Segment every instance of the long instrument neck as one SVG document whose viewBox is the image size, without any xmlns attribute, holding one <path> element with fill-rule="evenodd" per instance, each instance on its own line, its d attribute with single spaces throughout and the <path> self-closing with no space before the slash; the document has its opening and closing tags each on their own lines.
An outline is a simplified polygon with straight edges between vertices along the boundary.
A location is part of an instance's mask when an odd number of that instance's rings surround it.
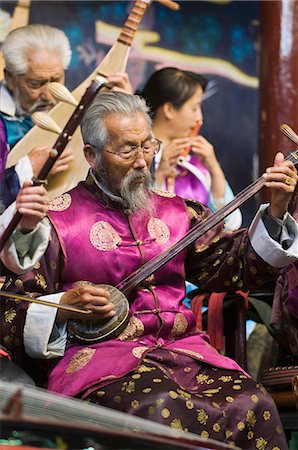
<svg viewBox="0 0 298 450">
<path fill-rule="evenodd" d="M 137 30 L 142 19 L 144 14 L 149 6 L 150 0 L 137 0 L 134 5 L 131 11 L 117 40 L 117 42 L 121 43 L 128 46 L 131 46 L 134 36 Z"/>
<path fill-rule="evenodd" d="M 181 239 L 175 244 L 164 252 L 146 263 L 128 277 L 120 282 L 116 287 L 123 292 L 126 296 L 139 284 L 146 280 L 149 276 L 176 256 L 212 228 L 220 222 L 254 195 L 264 186 L 265 180 L 262 176 L 255 181 L 235 196 L 235 198 L 221 209 L 214 213 L 206 220 L 202 221 L 192 228 L 188 234 Z M 298 149 L 289 155 L 288 155 L 286 159 L 292 161 L 295 165 L 297 162 Z"/>
</svg>

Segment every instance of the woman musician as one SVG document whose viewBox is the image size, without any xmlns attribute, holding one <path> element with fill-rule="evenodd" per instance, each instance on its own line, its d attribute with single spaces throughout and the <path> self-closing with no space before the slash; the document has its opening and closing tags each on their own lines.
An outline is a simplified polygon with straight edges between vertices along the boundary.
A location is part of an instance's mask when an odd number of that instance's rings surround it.
<svg viewBox="0 0 298 450">
<path fill-rule="evenodd" d="M 203 120 L 203 116 L 201 107 L 203 94 L 207 85 L 207 80 L 200 75 L 190 71 L 186 71 L 171 67 L 167 67 L 153 73 L 148 80 L 141 93 L 151 107 L 153 120 L 153 132 L 163 143 L 163 151 L 159 154 L 160 158 L 156 162 L 155 178 L 158 186 L 174 192 L 184 198 L 196 200 L 216 211 L 232 200 L 234 196 L 216 156 L 213 146 L 201 135 L 197 135 Z M 242 219 L 241 214 L 238 209 L 226 219 L 226 229 L 232 229 L 240 228 Z"/>
</svg>

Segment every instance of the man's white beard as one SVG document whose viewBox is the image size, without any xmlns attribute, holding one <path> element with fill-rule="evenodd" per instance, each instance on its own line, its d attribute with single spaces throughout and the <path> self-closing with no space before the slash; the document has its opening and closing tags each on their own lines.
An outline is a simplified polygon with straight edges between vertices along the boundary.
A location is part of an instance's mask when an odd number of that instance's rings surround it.
<svg viewBox="0 0 298 450">
<path fill-rule="evenodd" d="M 130 209 L 134 213 L 142 211 L 148 215 L 154 215 L 155 209 L 150 192 L 153 182 L 151 174 L 148 168 L 138 169 L 126 174 L 121 183 L 119 189 L 119 194 L 124 203 L 126 208 Z M 109 180 L 108 172 L 105 167 L 101 154 L 97 161 L 96 167 L 94 169 L 94 173 L 103 186 L 109 190 L 113 195 L 117 195 L 111 187 L 111 180 Z M 132 183 L 136 180 L 143 177 L 145 178 L 144 183 Z M 133 191 L 131 188 L 132 184 L 134 186 Z"/>
<path fill-rule="evenodd" d="M 14 98 L 16 106 L 16 111 L 17 115 L 23 115 L 28 114 L 30 115 L 37 111 L 46 111 L 46 112 L 53 108 L 57 103 L 55 100 L 53 100 L 49 102 L 41 100 L 36 100 L 38 101 L 34 102 L 32 106 L 26 111 L 22 108 L 20 101 L 20 95 L 18 87 L 15 87 Z"/>
<path fill-rule="evenodd" d="M 124 200 L 128 208 L 133 212 L 145 211 L 153 215 L 154 207 L 150 193 L 150 187 L 152 187 L 152 178 L 149 169 L 145 168 L 146 169 L 139 169 L 128 173 L 123 179 L 120 185 L 119 191 L 122 199 Z M 145 177 L 144 183 L 134 183 L 134 181 L 139 179 Z M 131 185 L 135 185 L 133 189 L 131 189 Z"/>
</svg>

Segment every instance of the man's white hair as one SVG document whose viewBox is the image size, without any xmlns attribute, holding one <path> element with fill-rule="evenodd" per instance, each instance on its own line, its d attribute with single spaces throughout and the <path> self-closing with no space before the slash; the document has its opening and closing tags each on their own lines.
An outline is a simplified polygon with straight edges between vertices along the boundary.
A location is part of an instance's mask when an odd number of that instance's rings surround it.
<svg viewBox="0 0 298 450">
<path fill-rule="evenodd" d="M 45 50 L 54 52 L 61 56 L 62 65 L 64 69 L 68 68 L 71 58 L 71 49 L 69 41 L 65 33 L 57 28 L 46 25 L 37 24 L 33 24 L 15 29 L 8 34 L 2 45 L 2 50 L 5 61 L 6 70 L 12 74 L 13 76 L 26 74 L 28 70 L 28 55 L 31 50 Z"/>
</svg>

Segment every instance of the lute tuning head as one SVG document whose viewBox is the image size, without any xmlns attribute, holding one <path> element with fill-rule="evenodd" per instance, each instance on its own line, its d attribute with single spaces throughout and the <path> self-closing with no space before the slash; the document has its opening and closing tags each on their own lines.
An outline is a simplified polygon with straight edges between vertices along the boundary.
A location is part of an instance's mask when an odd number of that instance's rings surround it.
<svg viewBox="0 0 298 450">
<path fill-rule="evenodd" d="M 72 105 L 76 107 L 78 105 L 78 101 L 74 98 L 70 91 L 63 84 L 56 82 L 51 82 L 49 85 L 49 90 L 51 94 L 55 99 Z"/>
<path fill-rule="evenodd" d="M 39 127 L 47 131 L 53 132 L 59 135 L 62 133 L 62 130 L 52 118 L 52 117 L 47 114 L 43 112 L 36 112 L 32 114 L 32 119 L 35 124 Z"/>
</svg>

